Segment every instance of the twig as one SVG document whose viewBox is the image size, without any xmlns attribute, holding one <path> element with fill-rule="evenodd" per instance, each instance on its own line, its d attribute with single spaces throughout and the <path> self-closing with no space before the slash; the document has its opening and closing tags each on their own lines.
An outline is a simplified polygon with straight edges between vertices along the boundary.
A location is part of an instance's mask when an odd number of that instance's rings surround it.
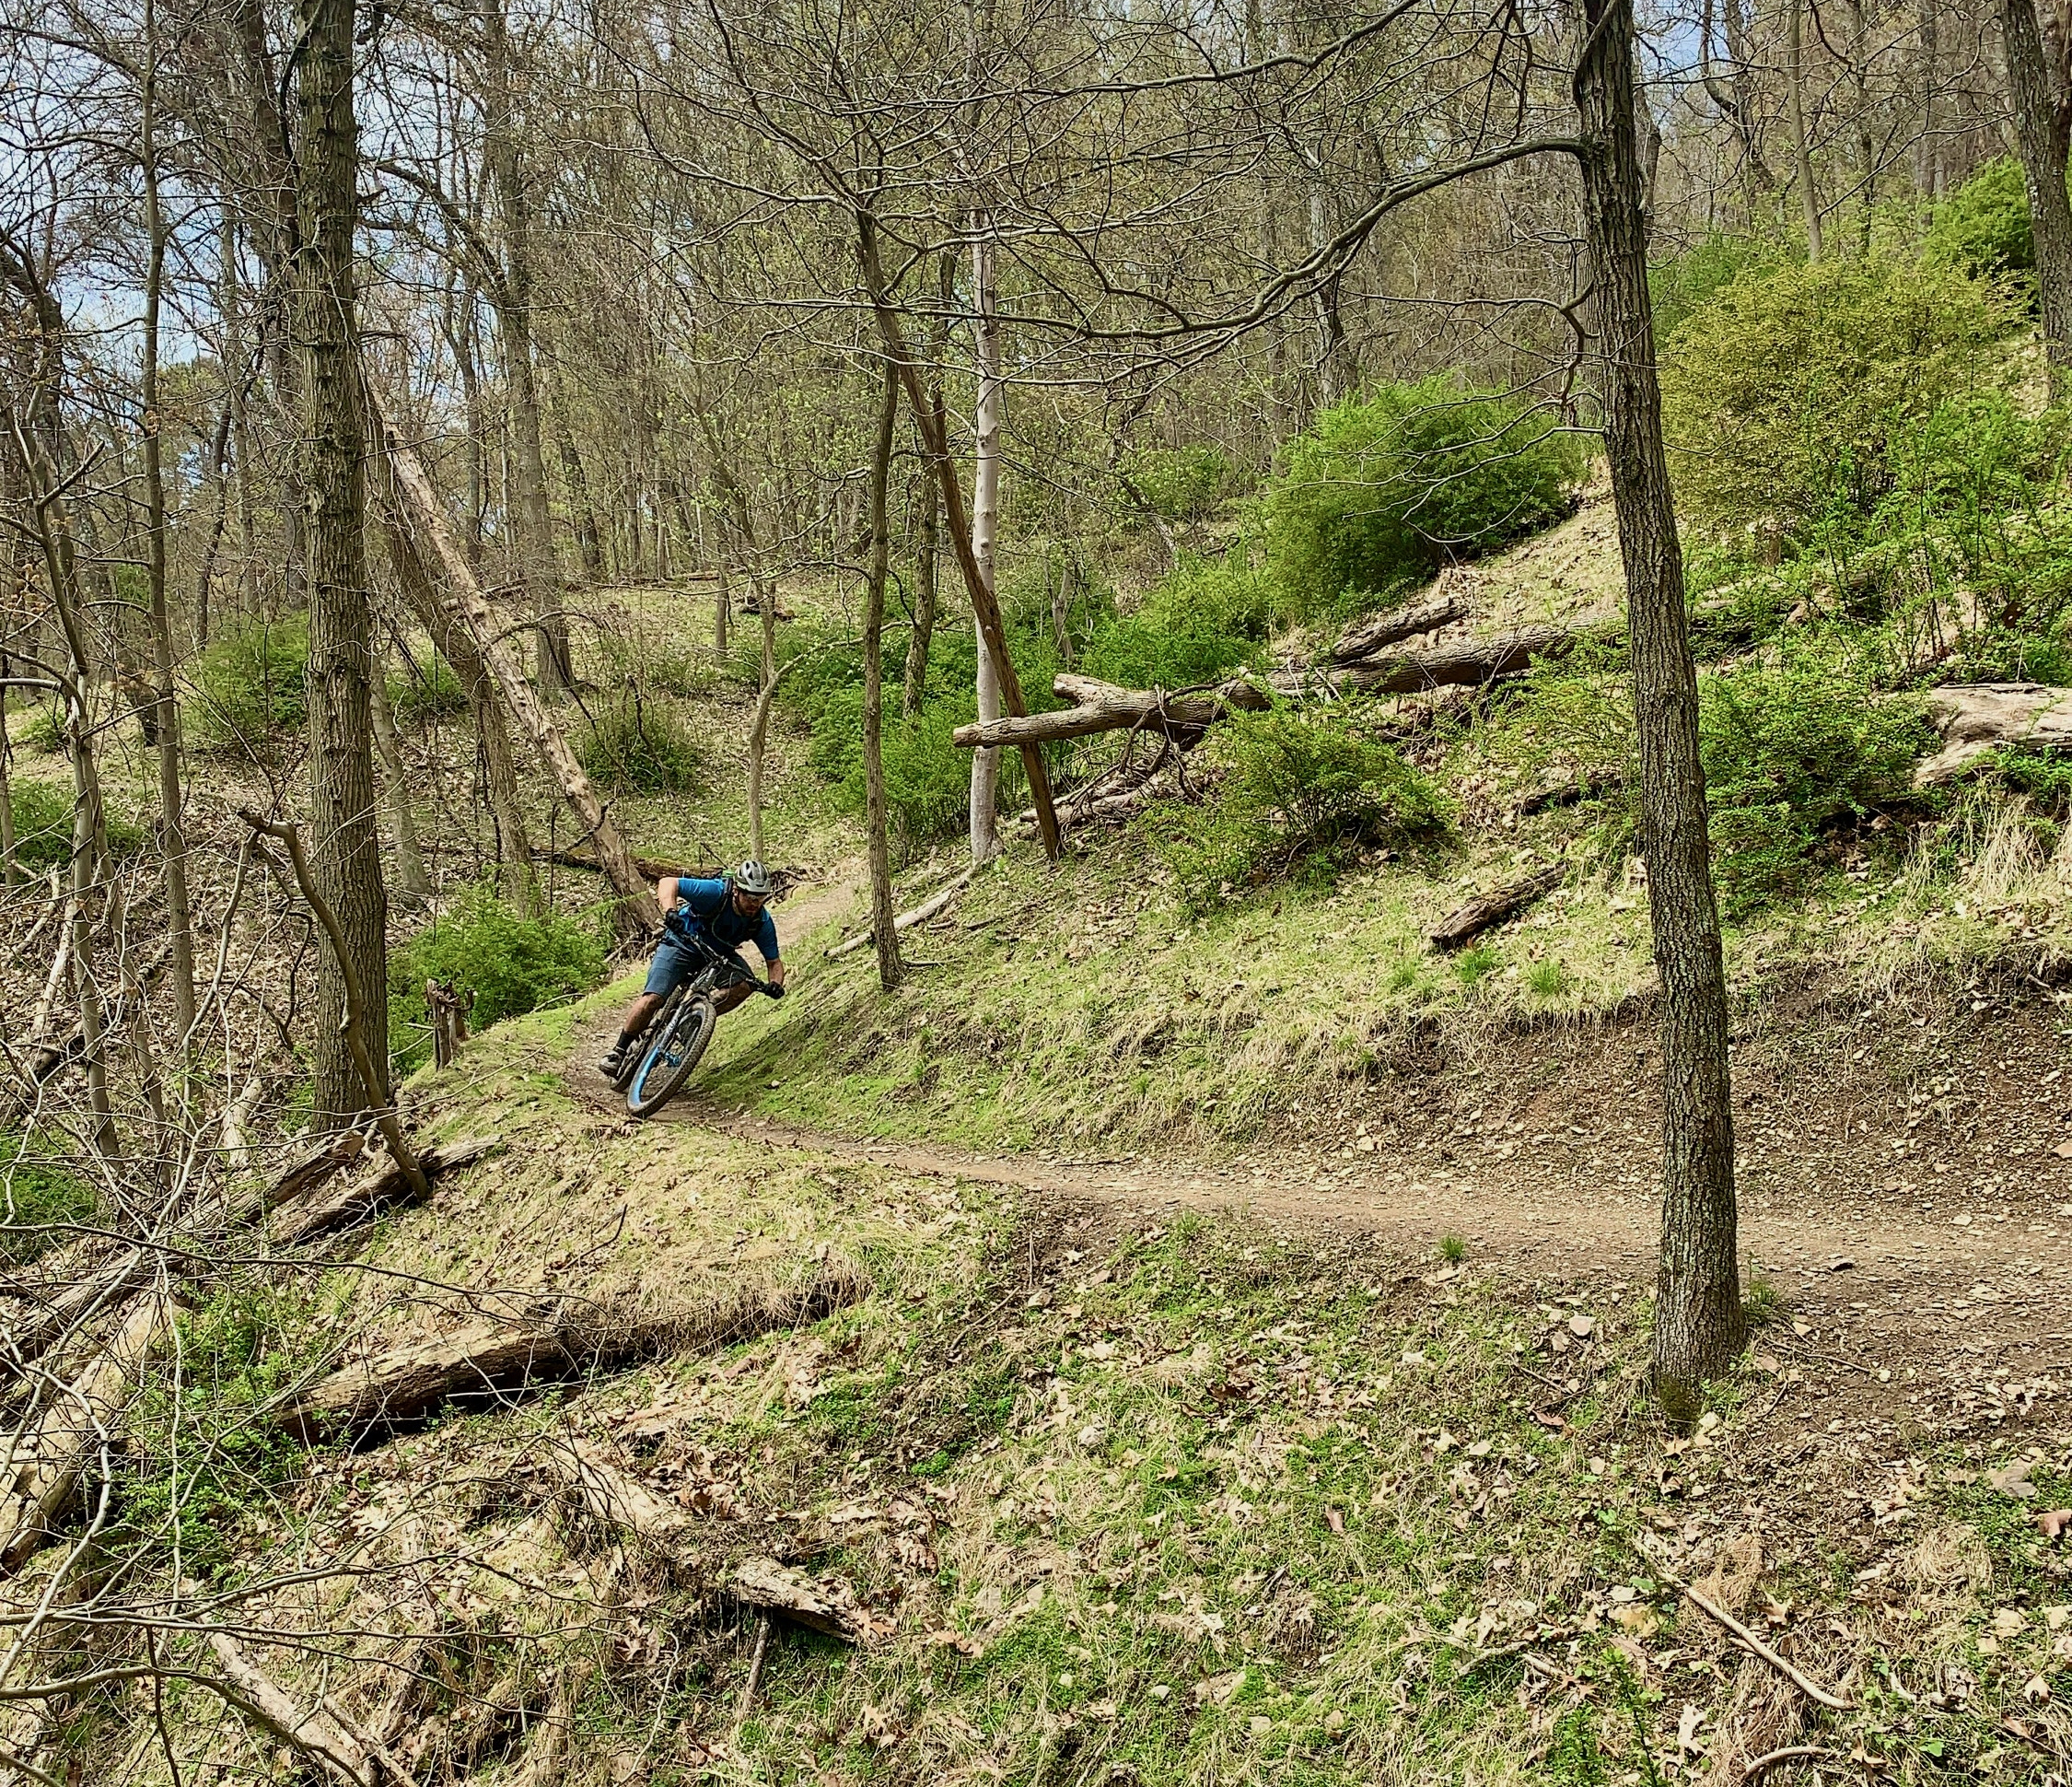
<svg viewBox="0 0 2072 1787">
<path fill-rule="evenodd" d="M 1797 1745 L 1779 1748 L 1748 1761 L 1741 1778 L 1742 1787 L 1747 1787 L 1770 1769 L 1790 1761 L 1802 1760 L 1810 1761 L 1830 1758 L 1835 1753 L 1819 1745 Z"/>
<path fill-rule="evenodd" d="M 1846 1711 L 1857 1710 L 1854 1700 L 1825 1689 L 1757 1638 L 1754 1633 L 1689 1584 L 1670 1578 L 1672 1584 L 1699 1609 L 1720 1625 L 1752 1653 L 1776 1669 L 1816 1702 L 1833 1710 Z"/>
<path fill-rule="evenodd" d="M 759 1615 L 757 1635 L 749 1672 L 737 1710 L 733 1732 L 736 1740 L 752 1710 L 766 1654 L 772 1622 L 769 1614 Z"/>
<path fill-rule="evenodd" d="M 944 908 L 972 878 L 976 870 L 968 869 L 919 905 L 894 917 L 893 924 L 895 931 L 907 930 L 933 917 Z M 827 952 L 830 960 L 861 949 L 872 941 L 872 933 L 867 930 L 860 935 L 837 944 Z"/>
</svg>

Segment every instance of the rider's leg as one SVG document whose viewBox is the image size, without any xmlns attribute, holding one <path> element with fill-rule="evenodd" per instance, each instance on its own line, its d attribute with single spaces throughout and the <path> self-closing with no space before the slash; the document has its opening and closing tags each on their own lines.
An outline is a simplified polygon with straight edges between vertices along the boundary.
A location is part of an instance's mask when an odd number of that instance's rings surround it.
<svg viewBox="0 0 2072 1787">
<path fill-rule="evenodd" d="M 627 1050 L 633 1046 L 670 989 L 690 976 L 694 964 L 689 952 L 679 949 L 672 938 L 666 933 L 652 961 L 643 989 L 623 1017 L 620 1034 L 598 1066 L 607 1075 L 616 1075 L 623 1062 Z"/>
<path fill-rule="evenodd" d="M 752 987 L 745 984 L 737 984 L 714 992 L 711 996 L 716 1013 L 722 1015 L 735 1009 L 750 997 Z"/>
</svg>

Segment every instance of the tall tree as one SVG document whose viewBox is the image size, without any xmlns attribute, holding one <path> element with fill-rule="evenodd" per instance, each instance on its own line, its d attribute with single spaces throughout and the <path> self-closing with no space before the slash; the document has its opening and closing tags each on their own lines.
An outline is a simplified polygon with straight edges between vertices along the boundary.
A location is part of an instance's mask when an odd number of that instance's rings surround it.
<svg viewBox="0 0 2072 1787">
<path fill-rule="evenodd" d="M 1689 641 L 1684 579 L 1661 430 L 1637 134 L 1632 0 L 1579 0 L 1581 53 L 1574 75 L 1586 230 L 1596 297 L 1607 453 L 1627 589 L 1643 828 L 1654 943 L 1666 1006 L 1663 1031 L 1663 1209 L 1654 1339 L 1654 1368 L 1659 1393 L 1673 1413 L 1694 1408 L 1694 1385 L 1728 1366 L 1742 1343 L 1724 962 L 1712 882 L 1704 773 L 1699 753 L 1696 670 Z"/>
<path fill-rule="evenodd" d="M 864 625 L 864 695 L 862 725 L 871 889 L 872 929 L 881 987 L 890 992 L 903 975 L 891 894 L 888 808 L 881 748 L 884 676 L 882 640 L 890 547 L 888 485 L 899 399 L 898 370 L 888 357 L 882 363 L 877 427 L 872 445 L 868 493 L 870 547 Z"/>
<path fill-rule="evenodd" d="M 361 988 L 365 1043 L 375 1067 L 374 1098 L 388 1099 L 386 908 L 372 745 L 373 632 L 365 561 L 365 420 L 359 366 L 355 252 L 360 166 L 355 87 L 355 0 L 297 0 L 293 75 L 297 110 L 294 167 L 296 221 L 290 327 L 298 376 L 301 485 L 306 510 L 309 616 L 308 697 L 309 799 L 316 883 L 339 923 L 346 962 L 321 958 L 315 1036 L 316 1121 L 325 1130 L 349 1124 L 370 1106 L 345 1029 L 347 964 Z"/>
<path fill-rule="evenodd" d="M 2072 204 L 2067 195 L 2067 163 L 2072 152 L 2072 92 L 2062 78 L 2053 78 L 2033 0 L 1996 0 L 2006 54 L 2017 145 L 2029 198 L 2052 402 L 2061 402 L 2072 393 Z"/>
</svg>

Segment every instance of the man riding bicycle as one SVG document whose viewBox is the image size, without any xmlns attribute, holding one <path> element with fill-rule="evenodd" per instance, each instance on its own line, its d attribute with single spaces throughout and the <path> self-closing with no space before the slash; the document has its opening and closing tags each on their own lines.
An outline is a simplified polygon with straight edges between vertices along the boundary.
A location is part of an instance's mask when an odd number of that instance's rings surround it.
<svg viewBox="0 0 2072 1787">
<path fill-rule="evenodd" d="M 598 1065 L 600 1072 L 615 1080 L 624 1069 L 627 1053 L 642 1034 L 665 997 L 692 978 L 702 964 L 696 940 L 702 940 L 736 957 L 740 945 L 753 941 L 764 961 L 771 995 L 781 998 L 786 975 L 774 921 L 766 908 L 775 890 L 762 863 L 751 858 L 718 880 L 667 875 L 657 883 L 657 894 L 665 914 L 663 935 L 641 993 L 625 1013 L 619 1036 Z M 715 1011 L 724 1013 L 739 1005 L 757 985 L 751 977 L 712 993 Z"/>
</svg>

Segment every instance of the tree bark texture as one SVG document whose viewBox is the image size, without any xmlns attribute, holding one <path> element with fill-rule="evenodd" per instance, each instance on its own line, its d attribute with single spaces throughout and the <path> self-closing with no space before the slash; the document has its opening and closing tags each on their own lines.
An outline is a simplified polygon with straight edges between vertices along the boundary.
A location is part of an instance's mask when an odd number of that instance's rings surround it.
<svg viewBox="0 0 2072 1787">
<path fill-rule="evenodd" d="M 1996 0 L 2005 48 L 2017 141 L 2029 199 L 2052 402 L 2064 401 L 2072 391 L 2072 204 L 2066 187 L 2067 158 L 2072 150 L 2072 120 L 2055 90 L 2033 0 Z"/>
<path fill-rule="evenodd" d="M 297 232 L 292 320 L 301 401 L 299 432 L 310 602 L 308 672 L 309 787 L 314 881 L 341 926 L 344 961 L 320 957 L 312 1051 L 316 1068 L 315 1120 L 320 1130 L 343 1127 L 388 1101 L 386 905 L 373 761 L 370 687 L 374 655 L 365 561 L 365 431 L 358 363 L 355 263 L 359 162 L 354 87 L 355 0 L 297 0 Z M 361 989 L 377 1083 L 364 1089 L 345 1034 L 347 967 Z"/>
<path fill-rule="evenodd" d="M 399 892 L 415 901 L 428 900 L 434 892 L 425 867 L 410 793 L 409 779 L 402 755 L 401 743 L 386 686 L 384 667 L 377 657 L 370 680 L 370 709 L 375 739 L 395 830 L 395 857 Z"/>
<path fill-rule="evenodd" d="M 1823 257 L 1821 209 L 1812 172 L 1804 99 L 1803 39 L 1803 0 L 1787 0 L 1786 76 L 1795 181 L 1798 190 L 1810 260 L 1817 263 Z"/>
<path fill-rule="evenodd" d="M 890 863 L 889 813 L 882 759 L 883 660 L 882 639 L 890 546 L 888 509 L 888 485 L 899 394 L 896 370 L 889 359 L 883 363 L 881 395 L 870 468 L 869 502 L 871 549 L 864 625 L 864 697 L 862 719 L 873 929 L 881 987 L 889 992 L 898 985 L 903 974 L 894 917 Z"/>
<path fill-rule="evenodd" d="M 978 385 L 974 419 L 975 450 L 971 534 L 972 559 L 988 591 L 996 593 L 995 549 L 999 492 L 1002 387 L 997 327 L 994 312 L 994 246 L 984 216 L 975 221 L 972 253 L 974 299 L 973 333 Z M 997 853 L 997 802 L 999 763 L 997 749 L 981 747 L 973 753 L 970 796 L 970 845 L 973 865 L 982 865 Z M 973 621 L 978 632 L 976 660 L 977 721 L 983 726 L 1001 718 L 1001 689 L 998 671 L 988 649 L 983 621 Z"/>
<path fill-rule="evenodd" d="M 1697 677 L 1688 636 L 1683 575 L 1661 433 L 1635 123 L 1634 39 L 1631 0 L 1579 0 L 1586 49 L 1576 73 L 1585 222 L 1598 300 L 1606 442 L 1627 587 L 1643 826 L 1656 958 L 1664 993 L 1664 1196 L 1654 1341 L 1657 1388 L 1673 1414 L 1694 1408 L 1695 1384 L 1726 1369 L 1742 1345 L 1727 1003 L 1719 929 L 1710 874 L 1708 824 L 1697 727 Z"/>
<path fill-rule="evenodd" d="M 917 529 L 914 611 L 903 669 L 902 708 L 909 718 L 917 713 L 925 696 L 927 669 L 937 612 L 940 562 L 939 534 L 940 494 L 933 479 L 925 480 Z"/>
</svg>

